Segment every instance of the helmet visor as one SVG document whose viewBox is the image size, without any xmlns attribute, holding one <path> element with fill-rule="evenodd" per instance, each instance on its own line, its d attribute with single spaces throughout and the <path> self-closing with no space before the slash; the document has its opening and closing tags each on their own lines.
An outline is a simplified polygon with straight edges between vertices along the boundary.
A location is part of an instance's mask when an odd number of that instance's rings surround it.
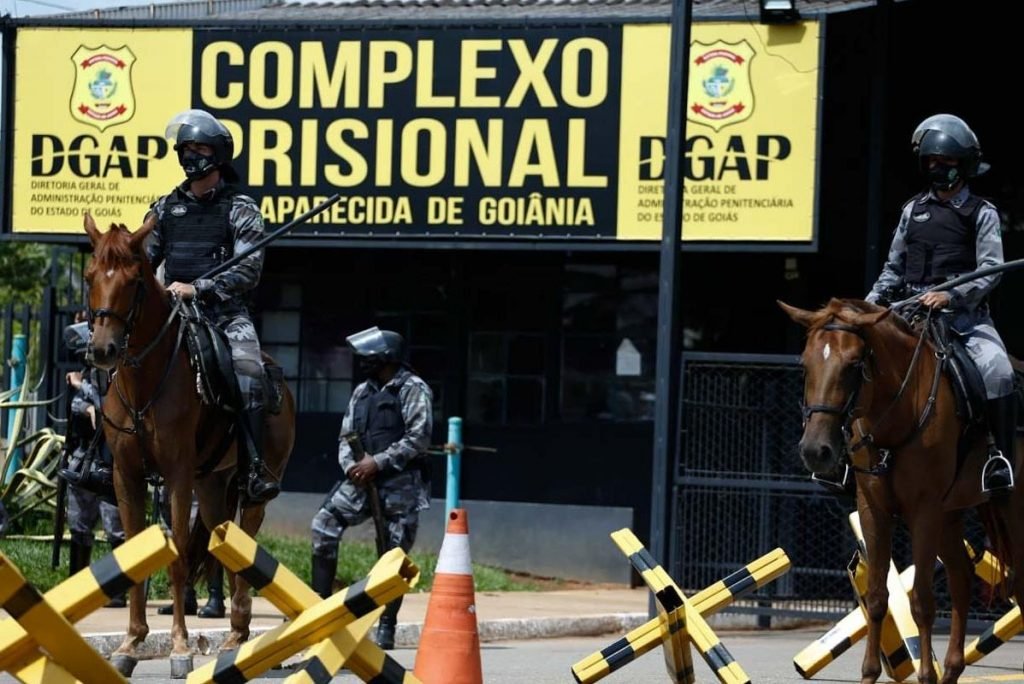
<svg viewBox="0 0 1024 684">
<path fill-rule="evenodd" d="M 383 355 L 387 353 L 389 349 L 387 342 L 381 331 L 377 326 L 370 328 L 346 337 L 346 341 L 353 350 L 356 355 L 365 356 Z"/>
<path fill-rule="evenodd" d="M 208 138 L 219 136 L 229 136 L 227 129 L 214 117 L 204 110 L 190 109 L 175 115 L 168 124 L 165 130 L 165 137 L 172 142 L 177 142 L 179 133 L 182 128 L 190 128 Z"/>
</svg>

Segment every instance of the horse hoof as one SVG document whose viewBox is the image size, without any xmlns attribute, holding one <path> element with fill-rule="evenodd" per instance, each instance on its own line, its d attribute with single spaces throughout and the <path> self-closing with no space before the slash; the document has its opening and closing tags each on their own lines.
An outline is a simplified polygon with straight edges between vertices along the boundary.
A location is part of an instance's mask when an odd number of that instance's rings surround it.
<svg viewBox="0 0 1024 684">
<path fill-rule="evenodd" d="M 125 678 L 130 678 L 138 662 L 137 658 L 127 655 L 112 655 L 110 660 L 115 669 Z"/>
<path fill-rule="evenodd" d="M 170 660 L 171 679 L 185 679 L 189 673 L 193 670 L 193 655 L 171 655 Z"/>
</svg>

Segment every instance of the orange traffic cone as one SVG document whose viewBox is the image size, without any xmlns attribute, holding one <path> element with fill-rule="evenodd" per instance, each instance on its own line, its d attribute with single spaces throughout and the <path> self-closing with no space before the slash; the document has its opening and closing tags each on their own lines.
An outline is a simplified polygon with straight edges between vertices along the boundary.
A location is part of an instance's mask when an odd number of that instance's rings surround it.
<svg viewBox="0 0 1024 684">
<path fill-rule="evenodd" d="M 467 515 L 465 509 L 453 509 L 449 515 L 446 532 L 439 555 L 433 585 L 415 662 L 414 673 L 424 684 L 482 684 L 482 671 L 469 543 Z"/>
</svg>

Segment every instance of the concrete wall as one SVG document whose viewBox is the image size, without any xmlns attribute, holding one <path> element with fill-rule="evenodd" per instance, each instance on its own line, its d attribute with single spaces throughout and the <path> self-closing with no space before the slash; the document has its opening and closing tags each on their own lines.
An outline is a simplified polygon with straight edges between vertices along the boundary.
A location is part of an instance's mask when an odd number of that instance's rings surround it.
<svg viewBox="0 0 1024 684">
<path fill-rule="evenodd" d="M 631 508 L 482 501 L 465 501 L 461 504 L 468 511 L 471 541 L 471 554 L 474 562 L 539 576 L 598 582 L 630 583 L 629 563 L 609 538 L 610 532 L 633 525 L 633 512 Z M 268 506 L 263 532 L 308 537 L 311 520 L 323 500 L 322 494 L 284 492 Z M 443 539 L 445 501 L 434 499 L 429 510 L 422 512 L 416 550 L 437 552 Z M 373 526 L 368 522 L 346 532 L 346 539 L 373 541 Z"/>
</svg>

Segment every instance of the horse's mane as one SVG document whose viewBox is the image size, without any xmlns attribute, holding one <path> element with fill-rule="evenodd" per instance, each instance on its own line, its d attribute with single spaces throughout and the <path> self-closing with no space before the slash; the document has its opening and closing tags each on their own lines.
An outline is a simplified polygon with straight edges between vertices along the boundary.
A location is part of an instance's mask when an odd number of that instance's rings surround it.
<svg viewBox="0 0 1024 684">
<path fill-rule="evenodd" d="M 832 298 L 829 303 L 814 313 L 814 316 L 808 326 L 808 334 L 822 329 L 827 324 L 836 320 L 851 325 L 856 325 L 850 314 L 877 313 L 885 308 L 875 304 L 861 299 L 844 299 Z M 918 334 L 900 315 L 890 315 L 883 320 L 891 322 L 899 331 L 917 338 Z"/>
<path fill-rule="evenodd" d="M 94 259 L 99 267 L 104 268 L 122 267 L 137 259 L 137 255 L 133 253 L 130 241 L 131 234 L 125 225 L 112 223 L 109 231 L 107 231 L 94 247 Z"/>
</svg>

